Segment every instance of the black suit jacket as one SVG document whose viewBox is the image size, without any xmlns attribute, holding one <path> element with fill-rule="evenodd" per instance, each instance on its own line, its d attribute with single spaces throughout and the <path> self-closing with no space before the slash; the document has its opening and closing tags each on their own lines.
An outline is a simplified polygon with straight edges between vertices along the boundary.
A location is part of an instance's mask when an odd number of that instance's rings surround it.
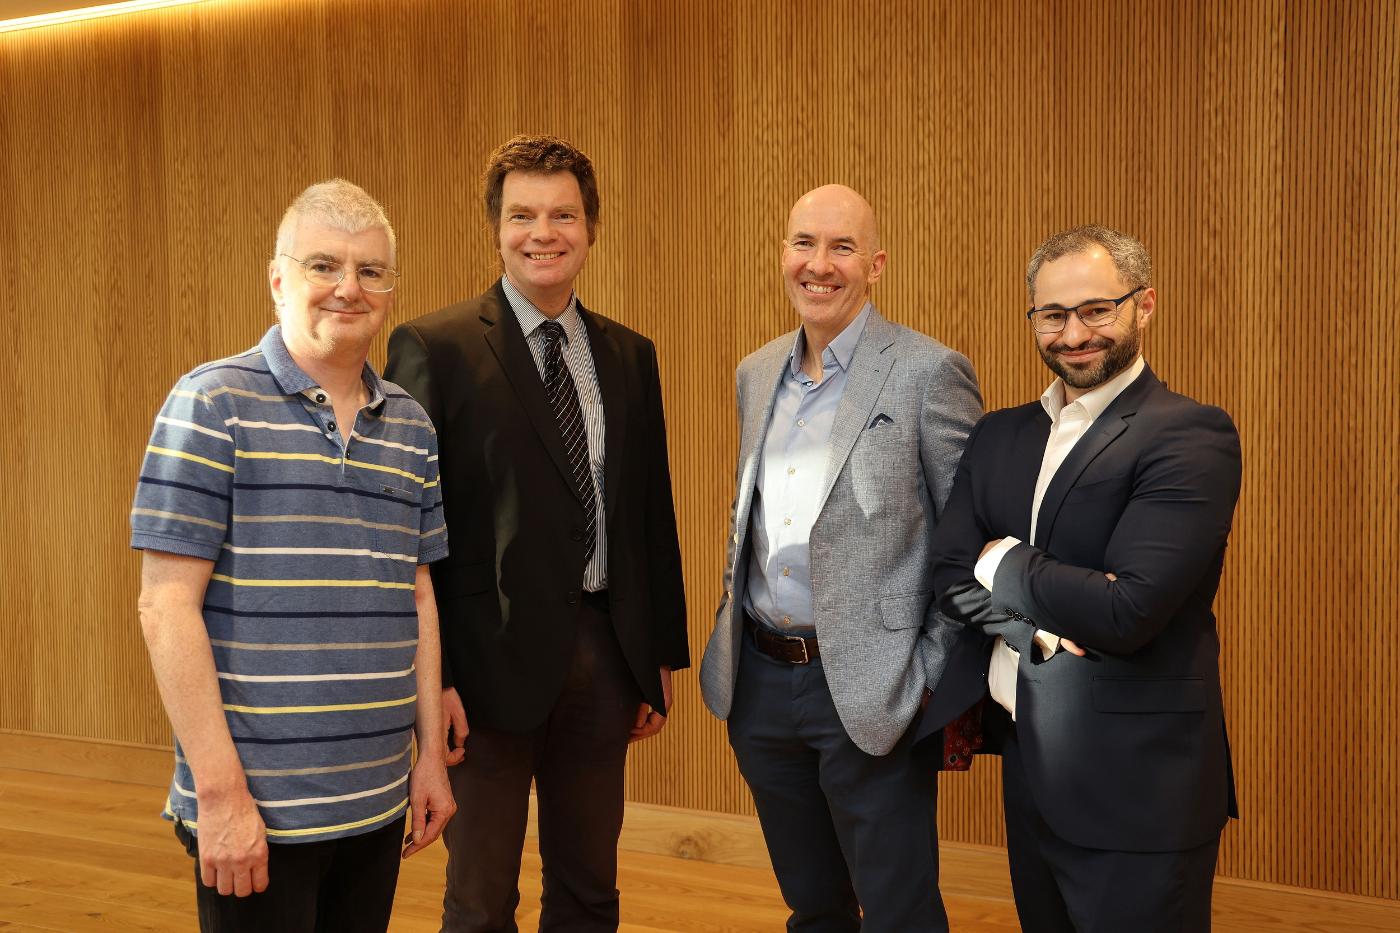
<svg viewBox="0 0 1400 933">
<path fill-rule="evenodd" d="M 385 374 L 420 402 L 438 430 L 444 509 L 452 546 L 449 557 L 431 566 L 443 641 L 443 684 L 459 690 L 470 724 L 520 733 L 542 724 L 560 691 L 569 668 L 585 567 L 584 506 L 572 481 L 560 434 L 537 367 L 499 281 L 483 295 L 424 316 L 392 331 Z M 672 497 L 657 359 L 652 341 L 580 306 L 603 400 L 606 428 L 604 482 L 608 585 L 613 625 L 629 666 L 646 701 L 659 710 L 664 708 L 659 667 L 684 668 L 689 664 L 682 572 Z"/>
<path fill-rule="evenodd" d="M 1236 807 L 1218 671 L 1219 646 L 1212 609 L 1241 478 L 1239 438 L 1227 413 L 1171 392 L 1147 368 L 1097 419 L 1056 472 L 1041 503 L 1035 541 L 1027 543 L 1034 489 L 1051 424 L 1039 402 L 989 414 L 971 434 L 943 520 L 935 531 L 935 584 L 943 614 L 1003 636 L 1020 653 L 1016 730 L 1038 809 L 1055 833 L 1078 846 L 1127 851 L 1171 851 L 1195 847 L 1214 839 Z M 1023 540 L 1001 560 L 990 593 L 972 577 L 983 544 L 1006 535 Z M 1043 662 L 1031 639 L 1036 627 L 1072 639 L 1089 651 L 1083 659 L 1062 650 Z"/>
</svg>

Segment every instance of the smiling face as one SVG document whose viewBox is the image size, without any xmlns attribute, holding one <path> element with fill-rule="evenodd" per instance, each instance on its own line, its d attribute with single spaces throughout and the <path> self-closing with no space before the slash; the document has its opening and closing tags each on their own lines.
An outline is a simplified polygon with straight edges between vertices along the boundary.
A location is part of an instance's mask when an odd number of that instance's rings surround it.
<svg viewBox="0 0 1400 933">
<path fill-rule="evenodd" d="M 513 285 L 545 314 L 553 318 L 565 309 L 589 251 L 589 233 L 578 181 L 571 172 L 540 174 L 511 171 L 503 180 L 498 245 L 505 273 Z"/>
<path fill-rule="evenodd" d="M 360 288 L 357 270 L 368 265 L 393 268 L 392 249 L 385 228 L 374 226 L 353 234 L 311 218 L 300 219 L 287 253 L 299 260 L 338 263 L 347 271 L 340 284 L 329 286 L 309 283 L 300 264 L 284 256 L 274 259 L 269 268 L 269 281 L 286 345 L 293 355 L 319 360 L 362 361 L 393 304 L 393 292 L 367 292 Z"/>
<path fill-rule="evenodd" d="M 1035 335 L 1037 348 L 1046 365 L 1064 381 L 1067 402 L 1106 382 L 1130 366 L 1141 352 L 1141 337 L 1155 310 L 1155 289 L 1147 288 L 1120 306 L 1117 321 L 1098 327 L 1086 327 L 1076 314 L 1069 315 L 1063 332 Z M 1093 300 L 1116 299 L 1133 288 L 1123 280 L 1112 258 L 1103 247 L 1095 245 L 1043 264 L 1036 276 L 1033 299 L 1036 307 L 1071 308 Z"/>
<path fill-rule="evenodd" d="M 857 316 L 867 300 L 871 286 L 880 277 L 887 257 L 880 244 L 873 210 L 857 192 L 843 186 L 829 185 L 809 192 L 795 204 L 790 214 L 782 258 L 782 272 L 787 294 L 809 335 L 830 340 Z"/>
</svg>

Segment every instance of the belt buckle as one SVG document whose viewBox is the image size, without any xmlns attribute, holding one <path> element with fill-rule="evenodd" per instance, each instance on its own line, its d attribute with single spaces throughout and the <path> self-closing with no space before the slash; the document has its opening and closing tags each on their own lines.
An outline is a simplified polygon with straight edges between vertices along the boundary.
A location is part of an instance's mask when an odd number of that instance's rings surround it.
<svg viewBox="0 0 1400 933">
<path fill-rule="evenodd" d="M 805 664 L 810 664 L 811 658 L 806 638 L 794 636 L 787 636 L 789 643 L 795 642 L 800 645 L 802 652 L 802 659 L 794 663 Z"/>
</svg>

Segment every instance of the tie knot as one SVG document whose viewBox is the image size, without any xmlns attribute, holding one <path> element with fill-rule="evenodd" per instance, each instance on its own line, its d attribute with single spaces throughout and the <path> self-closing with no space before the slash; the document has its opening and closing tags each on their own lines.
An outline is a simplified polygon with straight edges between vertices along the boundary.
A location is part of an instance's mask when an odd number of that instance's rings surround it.
<svg viewBox="0 0 1400 933">
<path fill-rule="evenodd" d="M 563 326 L 558 322 L 553 320 L 549 320 L 540 324 L 539 328 L 542 334 L 546 351 L 552 350 L 561 343 L 565 334 Z"/>
</svg>

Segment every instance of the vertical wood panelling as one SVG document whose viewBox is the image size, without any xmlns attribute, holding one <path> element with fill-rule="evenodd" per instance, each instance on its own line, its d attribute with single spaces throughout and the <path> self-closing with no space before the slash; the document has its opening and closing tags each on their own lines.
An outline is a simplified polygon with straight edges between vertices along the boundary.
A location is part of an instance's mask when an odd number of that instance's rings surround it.
<svg viewBox="0 0 1400 933">
<path fill-rule="evenodd" d="M 1400 15 L 1392 2 L 1046 0 L 1026 3 L 591 0 L 562 5 L 530 0 L 222 0 L 190 7 L 0 36 L 0 250 L 12 272 L 2 316 L 12 355 L 0 378 L 10 420 L 3 457 L 0 727 L 150 744 L 169 740 L 134 615 L 139 559 L 126 549 L 126 513 L 150 420 L 173 379 L 196 363 L 251 346 L 271 319 L 264 272 L 280 210 L 308 182 L 343 174 L 378 195 L 397 224 L 404 273 L 394 324 L 482 290 L 497 269 L 477 200 L 477 177 L 489 149 L 516 131 L 569 136 L 596 159 L 605 219 L 579 290 L 587 303 L 654 338 L 659 352 L 697 663 L 718 595 L 736 446 L 732 371 L 742 356 L 794 324 L 777 276 L 778 244 L 789 204 L 810 186 L 839 179 L 864 191 L 879 211 L 891 263 L 875 297 L 887 316 L 941 338 L 974 360 L 990 408 L 1032 399 L 1047 381 L 1021 319 L 1023 262 L 1046 233 L 1093 219 L 1137 233 L 1155 253 L 1161 310 L 1147 346 L 1152 365 L 1173 387 L 1232 412 L 1245 445 L 1245 483 L 1217 607 L 1231 736 L 1245 819 L 1226 830 L 1220 868 L 1233 877 L 1400 898 L 1396 619 L 1400 473 L 1394 282 L 1400 269 Z M 628 795 L 641 802 L 752 814 L 720 724 L 704 713 L 693 672 L 678 676 L 675 721 L 631 756 Z M 942 834 L 951 840 L 1002 842 L 997 763 L 942 778 Z"/>
</svg>

